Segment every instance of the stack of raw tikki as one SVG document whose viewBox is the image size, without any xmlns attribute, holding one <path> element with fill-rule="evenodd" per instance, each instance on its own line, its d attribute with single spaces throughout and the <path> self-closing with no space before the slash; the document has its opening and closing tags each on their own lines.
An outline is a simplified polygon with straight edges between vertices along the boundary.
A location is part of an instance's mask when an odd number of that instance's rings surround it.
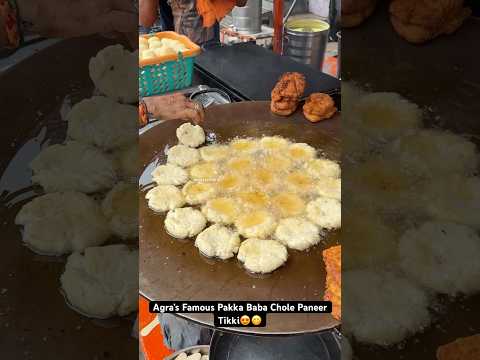
<svg viewBox="0 0 480 360">
<path fill-rule="evenodd" d="M 297 73 L 284 73 L 273 89 L 271 95 L 272 100 L 271 103 L 271 111 L 277 115 L 288 116 L 294 113 L 302 96 L 304 94 L 306 83 L 304 75 Z"/>
</svg>

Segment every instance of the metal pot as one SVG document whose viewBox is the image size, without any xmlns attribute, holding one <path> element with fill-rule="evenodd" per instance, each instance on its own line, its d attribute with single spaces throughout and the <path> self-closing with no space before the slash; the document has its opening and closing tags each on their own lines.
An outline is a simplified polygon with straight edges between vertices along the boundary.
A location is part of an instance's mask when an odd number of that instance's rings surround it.
<svg viewBox="0 0 480 360">
<path fill-rule="evenodd" d="M 262 18 L 262 0 L 248 0 L 244 7 L 235 7 L 232 11 L 233 24 L 237 32 L 241 34 L 253 34 L 261 32 Z"/>
<path fill-rule="evenodd" d="M 286 22 L 284 28 L 283 51 L 283 55 L 287 56 L 299 62 L 310 65 L 316 69 L 322 69 L 326 47 L 328 40 L 329 31 L 330 27 L 327 21 L 321 18 L 309 15 L 299 15 L 292 18 Z"/>
<path fill-rule="evenodd" d="M 203 355 L 208 355 L 209 353 L 210 346 L 206 345 L 197 345 L 180 350 L 164 358 L 164 360 L 175 360 L 181 353 L 185 353 L 188 355 L 199 353 Z"/>
</svg>

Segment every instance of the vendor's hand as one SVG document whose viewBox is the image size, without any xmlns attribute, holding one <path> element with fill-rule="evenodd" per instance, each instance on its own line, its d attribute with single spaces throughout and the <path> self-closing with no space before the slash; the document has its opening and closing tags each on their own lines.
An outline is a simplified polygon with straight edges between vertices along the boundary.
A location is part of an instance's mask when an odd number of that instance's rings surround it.
<svg viewBox="0 0 480 360">
<path fill-rule="evenodd" d="M 66 38 L 90 35 L 99 33 L 104 34 L 121 34 L 127 37 L 132 45 L 138 42 L 137 30 L 138 26 L 138 15 L 131 0 L 85 0 L 81 1 L 75 0 L 18 0 L 19 9 L 22 20 L 32 24 L 31 32 L 47 37 L 62 37 Z"/>
<path fill-rule="evenodd" d="M 204 112 L 203 108 L 200 104 L 186 98 L 183 94 L 177 93 L 177 94 L 149 97 L 143 99 L 149 113 L 155 118 L 161 120 L 172 120 L 179 119 L 192 121 L 196 124 L 201 123 L 204 119 Z"/>
</svg>

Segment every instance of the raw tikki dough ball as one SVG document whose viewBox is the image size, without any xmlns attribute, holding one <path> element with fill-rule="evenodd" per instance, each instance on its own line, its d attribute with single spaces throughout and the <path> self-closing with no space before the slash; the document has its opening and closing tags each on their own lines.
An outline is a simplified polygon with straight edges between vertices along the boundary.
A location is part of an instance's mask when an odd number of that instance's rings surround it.
<svg viewBox="0 0 480 360">
<path fill-rule="evenodd" d="M 307 215 L 308 219 L 317 225 L 323 228 L 328 229 L 335 229 L 341 227 L 341 204 L 338 200 L 330 198 L 320 197 L 315 200 L 311 201 L 307 206 Z"/>
<path fill-rule="evenodd" d="M 116 176 L 113 162 L 110 158 L 95 147 L 74 141 L 70 141 L 63 145 L 58 144 L 50 146 L 42 150 L 38 156 L 31 162 L 30 166 L 34 173 L 32 177 L 32 182 L 40 184 L 46 192 L 68 191 L 71 190 L 87 193 L 91 193 L 111 188 L 115 182 Z"/>
<path fill-rule="evenodd" d="M 247 270 L 256 273 L 269 273 L 275 270 L 281 266 L 287 261 L 288 255 L 287 248 L 280 243 L 274 240 L 264 240 L 255 238 L 251 238 L 242 242 L 237 257 L 244 265 Z"/>
<path fill-rule="evenodd" d="M 292 165 L 292 160 L 286 156 L 274 154 L 269 154 L 264 157 L 264 159 L 263 163 L 264 168 L 274 172 L 284 172 L 290 169 Z"/>
<path fill-rule="evenodd" d="M 407 134 L 421 126 L 422 122 L 422 116 L 421 111 L 416 104 L 411 103 L 398 94 L 389 92 L 379 92 L 365 95 L 360 99 L 352 109 L 351 120 L 358 127 L 357 131 L 369 138 L 375 141 L 389 141 Z"/>
<path fill-rule="evenodd" d="M 185 199 L 182 193 L 179 189 L 172 185 L 162 185 L 155 187 L 148 191 L 145 197 L 148 201 L 148 206 L 153 210 L 159 212 L 165 212 L 177 208 L 182 207 L 185 203 Z"/>
<path fill-rule="evenodd" d="M 318 196 L 336 199 L 340 201 L 341 199 L 341 178 L 322 177 L 317 180 L 317 188 L 316 188 Z"/>
<path fill-rule="evenodd" d="M 237 193 L 237 200 L 240 205 L 244 207 L 247 212 L 248 212 L 252 209 L 260 210 L 268 207 L 270 203 L 270 199 L 268 195 L 263 192 L 259 191 L 243 191 Z"/>
<path fill-rule="evenodd" d="M 226 165 L 227 170 L 226 168 L 227 173 L 231 172 L 235 172 L 244 175 L 250 174 L 254 169 L 255 167 L 255 162 L 254 158 L 246 156 L 241 156 L 243 157 L 235 157 L 229 160 Z"/>
<path fill-rule="evenodd" d="M 202 208 L 203 213 L 209 221 L 214 223 L 229 224 L 233 224 L 239 213 L 239 209 L 235 200 L 231 198 L 216 198 L 208 201 Z"/>
<path fill-rule="evenodd" d="M 272 198 L 272 203 L 274 208 L 280 215 L 280 217 L 286 217 L 297 216 L 303 214 L 305 210 L 306 205 L 302 198 L 295 194 L 286 192 L 281 192 Z"/>
<path fill-rule="evenodd" d="M 230 149 L 228 146 L 224 145 L 209 145 L 200 148 L 200 153 L 201 157 L 204 161 L 211 162 L 217 162 L 222 160 L 226 158 L 230 155 Z"/>
<path fill-rule="evenodd" d="M 215 186 L 211 183 L 192 182 L 190 181 L 183 187 L 182 192 L 188 204 L 195 205 L 201 204 L 214 197 L 216 194 Z"/>
<path fill-rule="evenodd" d="M 397 140 L 390 147 L 388 153 L 395 158 L 395 161 L 399 161 L 401 165 L 413 172 L 421 174 L 428 178 L 435 178 L 439 176 L 455 173 L 466 175 L 472 174 L 477 170 L 480 161 L 479 154 L 474 143 L 461 136 L 441 130 L 425 129 L 411 135 L 408 135 Z"/>
<path fill-rule="evenodd" d="M 219 166 L 215 163 L 211 162 L 205 163 L 200 163 L 193 166 L 189 169 L 190 177 L 193 180 L 200 182 L 210 182 L 218 180 L 219 176 L 220 170 Z"/>
<path fill-rule="evenodd" d="M 354 270 L 342 272 L 342 306 L 347 315 L 342 318 L 342 329 L 345 333 L 354 335 L 357 341 L 387 346 L 400 342 L 410 335 L 421 330 L 430 324 L 431 318 L 428 310 L 429 298 L 424 290 L 400 276 L 390 272 L 374 270 Z"/>
<path fill-rule="evenodd" d="M 183 239 L 187 238 L 192 237 L 200 233 L 205 227 L 207 222 L 204 216 L 200 211 L 190 207 L 184 208 L 179 208 L 169 211 L 165 219 L 165 227 L 168 233 L 172 236 L 179 239 Z"/>
<path fill-rule="evenodd" d="M 171 55 L 175 55 L 176 53 L 174 50 L 167 46 L 162 45 L 158 47 L 156 47 L 157 43 L 154 44 L 155 47 L 152 47 L 152 49 L 156 57 L 159 57 Z"/>
<path fill-rule="evenodd" d="M 448 176 L 440 177 L 438 180 L 429 182 L 426 190 L 423 196 L 426 209 L 429 215 L 434 218 L 467 225 L 480 230 L 480 177 L 467 177 L 455 174 Z"/>
<path fill-rule="evenodd" d="M 156 167 L 152 174 L 153 179 L 157 184 L 162 185 L 176 185 L 176 186 L 185 184 L 189 180 L 188 172 L 184 169 L 176 165 L 167 163 L 167 164 Z"/>
<path fill-rule="evenodd" d="M 138 127 L 137 123 L 138 111 L 134 106 L 120 104 L 106 97 L 96 96 L 77 103 L 67 115 L 68 127 L 67 135 L 71 138 L 78 141 L 97 146 L 105 150 L 110 150 L 127 145 L 137 140 L 138 132 Z"/>
<path fill-rule="evenodd" d="M 202 356 L 200 353 L 196 353 L 189 355 L 187 358 L 187 360 L 201 360 Z"/>
<path fill-rule="evenodd" d="M 321 158 L 323 159 L 314 159 L 309 161 L 306 165 L 306 170 L 309 175 L 316 179 L 324 177 L 339 178 L 341 173 L 340 165 L 333 161 L 327 159 Z"/>
<path fill-rule="evenodd" d="M 227 174 L 223 176 L 222 176 L 216 184 L 216 186 L 218 190 L 218 192 L 223 193 L 232 193 L 240 190 L 245 184 L 245 180 L 243 176 L 238 174 Z"/>
<path fill-rule="evenodd" d="M 119 315 L 124 316 L 136 311 L 138 302 L 138 250 L 130 250 L 126 245 L 112 245 L 103 247 L 88 247 L 83 254 L 76 252 L 69 256 L 66 265 L 65 270 L 60 279 L 62 289 L 69 304 L 75 309 L 85 315 L 96 318 L 106 318 Z"/>
<path fill-rule="evenodd" d="M 205 142 L 205 135 L 204 131 L 202 127 L 198 125 L 193 125 L 189 123 L 185 123 L 176 129 L 176 134 L 178 139 L 181 144 L 194 148 L 198 147 Z"/>
<path fill-rule="evenodd" d="M 122 182 L 114 186 L 114 187 L 106 196 L 102 203 L 102 210 L 107 219 L 114 234 L 123 239 L 138 238 L 138 185 Z"/>
<path fill-rule="evenodd" d="M 142 60 L 146 60 L 153 59 L 157 56 L 156 55 L 153 49 L 152 50 L 148 49 L 147 50 L 143 50 L 141 53 L 140 59 Z"/>
<path fill-rule="evenodd" d="M 236 154 L 251 154 L 257 151 L 258 149 L 258 143 L 256 140 L 252 139 L 235 139 L 231 141 L 230 146 L 231 150 Z"/>
<path fill-rule="evenodd" d="M 400 263 L 403 270 L 407 275 L 424 286 L 435 291 L 453 296 L 459 293 L 472 294 L 480 290 L 480 244 L 480 239 L 475 230 L 463 225 L 447 222 L 430 221 L 417 228 L 408 230 L 400 239 L 399 246 Z"/>
<path fill-rule="evenodd" d="M 235 224 L 240 234 L 246 237 L 266 238 L 274 232 L 277 224 L 274 217 L 270 213 L 266 211 L 261 210 L 259 211 L 253 211 L 240 216 L 235 222 Z"/>
<path fill-rule="evenodd" d="M 200 161 L 200 155 L 198 150 L 189 147 L 184 145 L 176 145 L 169 149 L 167 156 L 168 156 L 168 162 L 177 165 L 181 167 L 189 167 L 195 164 Z"/>
<path fill-rule="evenodd" d="M 289 156 L 293 161 L 298 162 L 305 162 L 314 158 L 315 158 L 316 154 L 316 149 L 311 146 L 305 143 L 296 143 L 289 146 L 287 152 L 287 156 Z"/>
<path fill-rule="evenodd" d="M 23 241 L 34 251 L 40 254 L 59 255 L 70 253 L 74 251 L 82 251 L 88 247 L 102 245 L 110 235 L 110 229 L 100 207 L 93 199 L 82 193 L 74 192 L 65 192 L 63 193 L 50 193 L 36 198 L 22 207 L 15 219 L 15 223 L 24 226 Z"/>
<path fill-rule="evenodd" d="M 315 191 L 315 180 L 303 171 L 294 171 L 287 175 L 285 179 L 286 183 L 286 187 L 291 190 L 290 191 L 301 194 L 312 193 Z"/>
<path fill-rule="evenodd" d="M 290 145 L 289 141 L 279 136 L 271 136 L 267 137 L 263 137 L 260 141 L 260 145 L 263 150 L 269 152 L 274 152 L 281 151 L 285 149 Z"/>
<path fill-rule="evenodd" d="M 314 224 L 302 218 L 287 218 L 280 221 L 275 233 L 275 238 L 288 247 L 297 250 L 303 251 L 316 244 L 320 241 L 320 235 L 318 227 Z"/>
<path fill-rule="evenodd" d="M 238 251 L 240 244 L 240 238 L 237 232 L 219 224 L 214 224 L 206 229 L 197 236 L 195 243 L 196 246 L 203 255 L 210 257 L 217 257 L 224 260 L 233 257 Z"/>
<path fill-rule="evenodd" d="M 131 52 L 123 48 L 123 45 L 112 45 L 103 49 L 94 57 L 90 60 L 89 67 L 90 76 L 96 87 L 102 93 L 116 101 L 124 103 L 134 103 L 138 101 L 138 52 Z"/>
</svg>

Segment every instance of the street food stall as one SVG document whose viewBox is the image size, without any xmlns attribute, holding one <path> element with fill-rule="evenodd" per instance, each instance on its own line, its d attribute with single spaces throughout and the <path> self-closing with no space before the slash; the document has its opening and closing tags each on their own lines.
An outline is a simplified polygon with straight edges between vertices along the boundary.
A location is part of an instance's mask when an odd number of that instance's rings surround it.
<svg viewBox="0 0 480 360">
<path fill-rule="evenodd" d="M 192 81 L 188 86 L 172 90 L 182 93 L 203 104 L 206 109 L 204 121 L 201 125 L 207 140 L 200 150 L 221 145 L 236 138 L 268 137 L 309 144 L 327 159 L 336 163 L 340 162 L 339 112 L 331 118 L 317 123 L 307 121 L 297 105 L 314 93 L 322 93 L 331 98 L 336 108 L 341 109 L 339 79 L 321 72 L 328 35 L 328 24 L 312 16 L 292 17 L 290 24 L 290 46 L 301 45 L 299 57 L 291 46 L 289 56 L 283 56 L 280 51 L 275 52 L 254 36 L 247 36 L 243 30 L 241 40 L 206 47 L 200 54 L 196 54 L 192 74 Z M 148 301 L 180 299 L 197 300 L 322 300 L 326 295 L 327 273 L 322 264 L 325 250 L 338 243 L 338 231 L 329 231 L 321 245 L 315 246 L 306 254 L 290 252 L 287 265 L 266 276 L 252 276 L 246 273 L 238 263 L 232 260 L 219 262 L 198 254 L 198 250 L 192 246 L 192 241 L 176 240 L 171 231 L 164 229 L 165 216 L 152 211 L 154 186 L 151 174 L 166 170 L 173 160 L 168 157 L 168 150 L 176 147 L 179 122 L 164 122 L 151 119 L 150 123 L 140 131 L 140 159 L 142 166 L 140 185 L 143 191 L 139 194 L 140 214 L 140 301 L 145 312 L 140 312 L 140 335 L 145 328 L 145 336 L 139 337 L 147 359 L 155 359 L 167 351 L 162 343 L 165 336 L 156 316 L 146 312 Z M 270 314 L 266 328 L 229 328 L 224 332 L 216 332 L 211 341 L 211 348 L 203 346 L 180 350 L 167 359 L 174 359 L 195 353 L 205 354 L 210 350 L 210 358 L 225 359 L 225 351 L 230 352 L 229 359 L 241 358 L 247 348 L 251 348 L 251 353 L 271 353 L 267 348 L 274 348 L 283 343 L 290 359 L 295 352 L 299 358 L 339 359 L 341 336 L 337 329 L 339 325 L 338 314 L 334 317 L 328 314 Z M 305 84 L 290 116 L 280 116 L 273 113 L 272 90 L 278 86 L 277 82 L 287 74 L 300 74 Z M 185 314 L 177 314 L 192 324 L 198 324 L 207 328 L 213 328 L 213 314 Z M 160 33 L 145 35 L 149 46 L 154 36 L 165 36 Z M 307 41 L 313 39 L 310 57 Z M 225 30 L 222 35 L 233 37 L 232 33 Z M 175 333 L 175 328 L 169 328 L 168 333 Z M 231 344 L 239 347 L 235 351 Z"/>
</svg>

